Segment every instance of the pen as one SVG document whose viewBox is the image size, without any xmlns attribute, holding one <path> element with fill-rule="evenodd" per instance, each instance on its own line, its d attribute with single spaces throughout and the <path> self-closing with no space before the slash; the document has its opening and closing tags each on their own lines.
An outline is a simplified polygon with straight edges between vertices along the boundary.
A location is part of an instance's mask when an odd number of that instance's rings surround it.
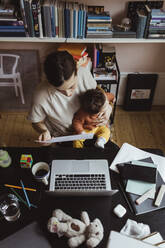
<svg viewBox="0 0 165 248">
<path fill-rule="evenodd" d="M 24 185 L 21 179 L 20 182 L 21 183 L 24 194 L 29 208 L 31 207 L 31 206 L 28 196 L 24 187 Z"/>
<path fill-rule="evenodd" d="M 11 190 L 17 197 L 22 203 L 24 203 L 27 208 L 28 206 L 27 204 L 22 198 L 14 189 L 10 188 Z"/>
<path fill-rule="evenodd" d="M 4 184 L 5 188 L 6 187 L 14 188 L 21 189 L 23 188 L 20 186 L 11 185 L 7 184 Z M 36 191 L 36 189 L 28 188 L 24 187 L 25 190 L 34 191 Z"/>
<path fill-rule="evenodd" d="M 121 191 L 126 202 L 129 208 L 132 213 L 135 213 L 134 207 L 131 205 L 125 192 L 123 188 L 119 182 L 118 185 L 118 186 Z"/>
</svg>

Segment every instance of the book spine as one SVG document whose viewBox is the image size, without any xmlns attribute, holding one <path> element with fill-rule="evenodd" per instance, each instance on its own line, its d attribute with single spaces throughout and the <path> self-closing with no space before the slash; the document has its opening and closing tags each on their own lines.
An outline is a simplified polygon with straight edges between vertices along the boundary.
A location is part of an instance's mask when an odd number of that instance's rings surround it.
<svg viewBox="0 0 165 248">
<path fill-rule="evenodd" d="M 93 68 L 96 68 L 97 60 L 97 49 L 95 44 L 94 46 L 94 53 L 93 64 Z"/>
<path fill-rule="evenodd" d="M 73 38 L 73 9 L 70 8 L 70 37 Z"/>
<path fill-rule="evenodd" d="M 76 11 L 74 8 L 73 13 L 73 38 L 76 38 Z"/>
<path fill-rule="evenodd" d="M 91 20 L 89 19 L 103 20 L 109 20 L 112 18 L 109 16 L 101 16 L 97 15 L 99 16 L 95 15 L 88 15 L 88 19 Z"/>
<path fill-rule="evenodd" d="M 84 14 L 83 25 L 83 34 L 82 38 L 85 38 L 86 32 L 86 20 L 87 14 L 86 10 L 84 10 Z"/>
<path fill-rule="evenodd" d="M 4 26 L 0 25 L 0 29 L 8 29 L 15 30 L 13 29 L 18 30 L 25 30 L 24 27 L 25 26 L 14 26 L 12 25 L 8 26 L 10 25 L 6 25 Z"/>
<path fill-rule="evenodd" d="M 0 20 L 0 26 L 17 26 L 15 27 L 20 26 L 24 27 L 24 25 L 23 21 L 10 21 L 6 20 L 8 21 L 2 20 Z"/>
<path fill-rule="evenodd" d="M 25 32 L 0 32 L 0 37 L 26 37 L 26 36 Z"/>
<path fill-rule="evenodd" d="M 65 31 L 65 38 L 70 38 L 70 9 L 66 6 L 64 10 L 64 17 Z"/>
<path fill-rule="evenodd" d="M 147 16 L 146 24 L 144 32 L 144 38 L 148 38 L 149 27 L 150 23 L 150 13 L 148 17 Z"/>
<path fill-rule="evenodd" d="M 146 24 L 147 17 L 145 16 L 138 16 L 137 28 L 136 33 L 136 38 L 143 38 L 144 37 L 144 33 Z"/>
<path fill-rule="evenodd" d="M 56 37 L 55 21 L 55 6 L 53 5 L 50 6 L 51 14 L 51 23 L 52 37 Z"/>
<path fill-rule="evenodd" d="M 80 24 L 80 38 L 82 38 L 83 32 L 83 22 L 84 16 L 84 12 L 81 8 Z"/>
<path fill-rule="evenodd" d="M 28 32 L 30 37 L 35 37 L 34 29 L 33 20 L 32 12 L 31 7 L 31 1 L 26 0 L 24 1 L 25 13 L 27 22 Z"/>
<path fill-rule="evenodd" d="M 32 0 L 31 5 L 33 19 L 34 31 L 35 37 L 40 37 L 39 23 L 38 20 L 38 9 L 39 1 L 37 0 Z"/>
<path fill-rule="evenodd" d="M 54 5 L 55 7 L 55 29 L 56 37 L 60 36 L 59 35 L 59 28 L 58 15 L 58 9 L 57 0 L 56 0 Z"/>
<path fill-rule="evenodd" d="M 77 5 L 75 16 L 75 38 L 79 37 L 78 36 L 78 10 L 79 12 L 78 7 Z"/>
<path fill-rule="evenodd" d="M 5 28 L 1 29 L 0 27 L 0 32 L 12 32 L 10 33 L 16 32 L 17 34 L 17 32 L 21 33 L 25 33 L 25 30 L 23 29 L 18 29 L 14 28 L 16 29 Z"/>
<path fill-rule="evenodd" d="M 38 16 L 39 30 L 40 38 L 43 38 L 43 27 L 42 20 L 41 7 L 40 3 L 39 1 L 38 10 Z"/>
<path fill-rule="evenodd" d="M 45 31 L 44 33 L 45 37 L 52 37 L 51 24 L 51 15 L 50 6 L 48 5 L 43 5 L 42 8 L 43 6 L 43 11 L 44 27 L 44 31 Z"/>
<path fill-rule="evenodd" d="M 25 11 L 25 5 L 24 0 L 20 0 L 20 9 L 23 21 L 25 29 L 26 37 L 29 37 L 29 33 L 27 21 Z"/>
</svg>

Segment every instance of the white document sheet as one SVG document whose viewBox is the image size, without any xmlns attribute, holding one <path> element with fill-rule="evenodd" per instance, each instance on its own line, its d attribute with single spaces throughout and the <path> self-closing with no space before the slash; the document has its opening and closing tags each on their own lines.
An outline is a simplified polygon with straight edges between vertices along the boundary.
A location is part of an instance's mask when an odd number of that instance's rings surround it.
<svg viewBox="0 0 165 248">
<path fill-rule="evenodd" d="M 49 143 L 49 144 L 53 143 L 62 142 L 71 141 L 85 139 L 93 139 L 94 135 L 93 133 L 83 133 L 85 134 L 80 134 L 74 135 L 64 136 L 56 137 L 46 141 L 43 141 L 35 140 L 35 142 L 40 143 Z"/>
<path fill-rule="evenodd" d="M 152 245 L 144 242 L 140 240 L 124 235 L 115 231 L 111 231 L 110 234 L 106 248 L 152 248 L 156 247 Z"/>
<path fill-rule="evenodd" d="M 134 160 L 139 160 L 150 157 L 152 158 L 154 164 L 157 164 L 158 167 L 157 168 L 162 178 L 165 183 L 165 157 L 153 154 L 154 153 L 147 152 L 135 147 L 136 146 L 131 145 L 127 143 L 124 143 L 121 147 L 119 151 L 116 156 L 112 162 L 110 166 L 110 169 L 119 173 L 118 168 L 117 170 L 116 164 L 121 163 L 128 162 Z"/>
</svg>

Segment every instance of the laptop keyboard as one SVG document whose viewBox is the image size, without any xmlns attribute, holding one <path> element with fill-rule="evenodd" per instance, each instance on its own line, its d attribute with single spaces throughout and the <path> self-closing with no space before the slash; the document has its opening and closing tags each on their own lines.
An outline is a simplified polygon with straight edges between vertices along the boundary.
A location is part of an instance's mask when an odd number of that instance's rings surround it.
<svg viewBox="0 0 165 248">
<path fill-rule="evenodd" d="M 106 188 L 105 175 L 103 174 L 86 174 L 76 175 L 72 174 L 70 175 L 56 175 L 55 178 L 55 190 L 59 191 L 63 190 L 66 191 L 70 191 L 74 190 L 79 191 L 98 191 L 105 190 Z"/>
</svg>

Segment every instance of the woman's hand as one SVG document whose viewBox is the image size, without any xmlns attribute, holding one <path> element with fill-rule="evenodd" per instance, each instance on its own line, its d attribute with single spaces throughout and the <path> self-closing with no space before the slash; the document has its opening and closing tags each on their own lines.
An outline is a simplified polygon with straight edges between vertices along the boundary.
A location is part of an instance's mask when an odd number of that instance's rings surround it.
<svg viewBox="0 0 165 248">
<path fill-rule="evenodd" d="M 100 113 L 99 114 L 96 122 L 96 126 L 100 126 L 105 125 L 108 123 L 110 116 L 112 112 L 112 108 L 108 101 L 106 101 Z"/>
<path fill-rule="evenodd" d="M 38 140 L 41 141 L 45 141 L 45 142 L 41 144 L 44 146 L 48 146 L 51 144 L 46 142 L 46 141 L 51 139 L 51 136 L 49 131 L 47 130 L 43 132 L 39 135 Z"/>
</svg>

